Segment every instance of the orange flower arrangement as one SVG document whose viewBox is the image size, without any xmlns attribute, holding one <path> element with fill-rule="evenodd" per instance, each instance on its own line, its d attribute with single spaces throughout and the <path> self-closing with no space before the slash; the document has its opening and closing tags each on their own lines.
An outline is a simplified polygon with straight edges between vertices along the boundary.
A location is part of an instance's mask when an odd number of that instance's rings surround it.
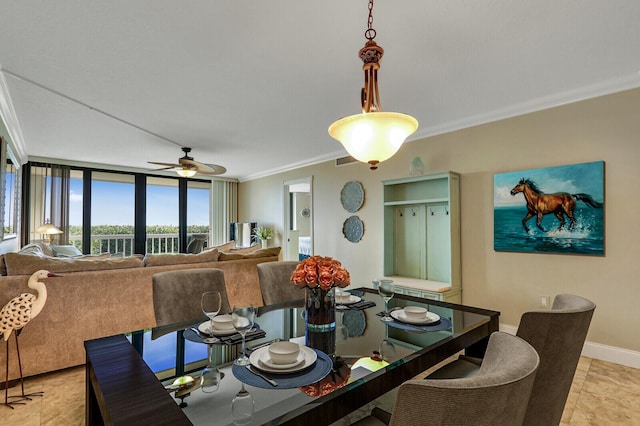
<svg viewBox="0 0 640 426">
<path fill-rule="evenodd" d="M 323 290 L 328 290 L 336 286 L 343 288 L 350 284 L 350 276 L 348 271 L 342 267 L 340 262 L 330 257 L 315 256 L 311 256 L 298 264 L 291 276 L 291 280 L 297 287 L 302 288 L 306 287 L 313 288 L 319 287 Z"/>
</svg>

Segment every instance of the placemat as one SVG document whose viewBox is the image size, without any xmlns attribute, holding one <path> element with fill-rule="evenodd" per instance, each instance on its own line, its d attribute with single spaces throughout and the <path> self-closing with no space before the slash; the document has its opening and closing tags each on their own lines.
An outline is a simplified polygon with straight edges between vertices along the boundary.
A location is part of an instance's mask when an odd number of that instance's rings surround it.
<svg viewBox="0 0 640 426">
<path fill-rule="evenodd" d="M 227 336 L 216 337 L 219 339 L 212 344 L 238 344 L 242 342 L 242 339 L 239 333 L 235 333 L 231 335 Z M 256 330 L 247 333 L 246 338 L 246 342 L 247 342 L 261 338 L 265 336 L 266 332 L 260 328 L 259 324 L 254 323 L 254 327 Z M 197 343 L 205 343 L 198 333 L 197 333 L 191 328 L 187 328 L 184 332 L 184 337 L 188 340 Z"/>
<path fill-rule="evenodd" d="M 237 379 L 248 385 L 266 389 L 290 389 L 311 384 L 321 380 L 330 373 L 333 367 L 333 363 L 331 359 L 328 355 L 321 351 L 314 349 L 318 357 L 315 363 L 307 369 L 299 372 L 288 374 L 273 374 L 261 371 L 266 376 L 276 381 L 279 385 L 274 387 L 261 378 L 248 371 L 245 366 L 239 366 L 234 364 L 232 367 L 232 372 Z"/>
<path fill-rule="evenodd" d="M 447 330 L 452 327 L 452 323 L 449 319 L 441 317 L 440 320 L 435 323 L 430 324 L 426 325 L 417 325 L 405 323 L 396 320 L 390 321 L 382 321 L 386 324 L 392 327 L 409 331 L 418 332 L 420 333 Z M 375 315 L 381 316 L 385 313 L 381 312 Z"/>
</svg>

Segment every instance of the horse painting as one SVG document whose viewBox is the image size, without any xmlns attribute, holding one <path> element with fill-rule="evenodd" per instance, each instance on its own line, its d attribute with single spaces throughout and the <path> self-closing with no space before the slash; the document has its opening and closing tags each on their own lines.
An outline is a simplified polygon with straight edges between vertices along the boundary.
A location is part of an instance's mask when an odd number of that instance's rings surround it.
<svg viewBox="0 0 640 426">
<path fill-rule="evenodd" d="M 574 213 L 576 201 L 581 201 L 593 208 L 602 208 L 602 203 L 595 201 L 590 195 L 583 193 L 570 194 L 565 192 L 546 194 L 541 191 L 533 181 L 523 178 L 519 182 L 510 192 L 512 196 L 522 192 L 526 200 L 527 212 L 526 216 L 522 220 L 522 224 L 526 232 L 529 232 L 526 222 L 533 217 L 537 217 L 536 224 L 539 229 L 546 232 L 541 223 L 543 215 L 554 214 L 556 218 L 560 221 L 559 230 L 563 229 L 566 222 L 564 216 L 570 220 L 569 230 L 573 230 L 576 223 L 576 219 Z"/>
</svg>

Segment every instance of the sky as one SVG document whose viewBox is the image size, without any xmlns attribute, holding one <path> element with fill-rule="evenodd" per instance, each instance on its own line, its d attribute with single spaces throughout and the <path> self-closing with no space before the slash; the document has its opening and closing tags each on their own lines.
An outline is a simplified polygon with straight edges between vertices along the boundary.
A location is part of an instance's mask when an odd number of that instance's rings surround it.
<svg viewBox="0 0 640 426">
<path fill-rule="evenodd" d="M 521 205 L 525 202 L 523 194 L 519 193 L 514 196 L 510 194 L 511 189 L 517 185 L 522 178 L 533 180 L 542 192 L 547 193 L 566 192 L 571 194 L 580 193 L 588 193 L 595 201 L 604 202 L 604 162 L 595 162 L 546 168 L 535 169 L 498 174 L 494 175 L 494 206 L 504 206 Z"/>
<path fill-rule="evenodd" d="M 134 185 L 129 183 L 119 183 L 100 181 L 94 181 L 92 188 L 92 225 L 134 225 Z M 147 189 L 147 225 L 178 225 L 178 189 L 174 187 L 165 187 L 151 184 Z M 189 188 L 188 193 L 188 225 L 209 225 L 209 190 Z M 82 179 L 70 179 L 70 198 L 69 215 L 70 225 L 82 225 Z"/>
</svg>

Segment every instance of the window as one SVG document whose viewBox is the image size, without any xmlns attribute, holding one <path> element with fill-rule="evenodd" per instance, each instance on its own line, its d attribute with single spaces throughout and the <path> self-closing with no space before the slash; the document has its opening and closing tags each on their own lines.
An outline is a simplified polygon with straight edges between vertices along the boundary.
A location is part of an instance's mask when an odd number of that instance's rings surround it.
<svg viewBox="0 0 640 426">
<path fill-rule="evenodd" d="M 179 192 L 177 179 L 151 177 L 147 178 L 146 211 L 146 253 L 174 253 L 179 252 Z"/>
<path fill-rule="evenodd" d="M 133 254 L 135 227 L 135 184 L 134 175 L 102 172 L 93 172 L 91 184 L 91 254 L 96 254 L 108 252 L 112 254 L 122 254 L 129 257 Z"/>
<path fill-rule="evenodd" d="M 210 182 L 203 182 L 189 181 L 187 187 L 187 233 L 188 241 L 194 239 L 198 239 L 202 240 L 202 248 L 208 246 L 210 226 L 211 186 Z"/>
</svg>

